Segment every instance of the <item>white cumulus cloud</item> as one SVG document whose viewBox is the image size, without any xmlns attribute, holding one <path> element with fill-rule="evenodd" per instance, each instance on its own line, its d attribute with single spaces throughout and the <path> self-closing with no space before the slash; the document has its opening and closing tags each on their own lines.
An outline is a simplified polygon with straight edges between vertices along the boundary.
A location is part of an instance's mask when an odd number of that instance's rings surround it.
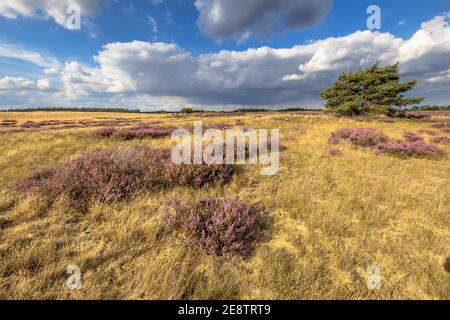
<svg viewBox="0 0 450 320">
<path fill-rule="evenodd" d="M 7 76 L 0 79 L 0 91 L 6 91 L 10 93 L 21 91 L 31 91 L 40 90 L 44 91 L 52 89 L 50 80 L 46 79 L 40 79 L 35 81 L 21 77 L 13 77 Z"/>
<path fill-rule="evenodd" d="M 342 37 L 332 37 L 287 48 L 277 48 L 263 47 L 238 51 L 223 50 L 218 52 L 196 55 L 173 43 L 155 43 L 139 41 L 109 43 L 103 47 L 93 59 L 95 64 L 89 65 L 74 61 L 68 61 L 61 67 L 40 55 L 23 49 L 14 55 L 42 66 L 44 74 L 53 75 L 51 82 L 46 79 L 35 81 L 24 78 L 6 77 L 0 80 L 0 90 L 2 94 L 2 104 L 11 103 L 16 92 L 51 92 L 60 105 L 136 105 L 142 108 L 173 109 L 185 103 L 214 108 L 236 106 L 278 107 L 297 106 L 313 107 L 322 105 L 319 92 L 336 81 L 341 72 L 367 67 L 377 62 L 383 65 L 399 62 L 403 80 L 416 79 L 419 83 L 411 94 L 423 95 L 428 98 L 424 103 L 450 103 L 450 93 L 448 89 L 450 82 L 450 16 L 446 14 L 434 18 L 422 24 L 419 30 L 409 39 L 404 39 L 389 33 L 366 31 L 358 31 Z M 0 44 L 0 56 L 13 56 L 12 50 L 5 50 Z M 57 96 L 55 87 L 61 88 Z"/>
<path fill-rule="evenodd" d="M 45 19 L 51 18 L 58 24 L 66 28 L 66 21 L 69 16 L 67 10 L 70 6 L 75 5 L 81 9 L 81 14 L 88 17 L 96 14 L 99 10 L 103 0 L 11 0 L 4 0 L 0 2 L 0 15 L 10 19 L 16 19 L 20 17 L 47 18 Z"/>
<path fill-rule="evenodd" d="M 409 39 L 403 39 L 388 33 L 365 31 L 358 31 L 344 37 L 333 37 L 290 48 L 279 49 L 264 47 L 242 51 L 223 51 L 196 56 L 175 44 L 134 41 L 125 43 L 112 43 L 105 46 L 95 58 L 98 66 L 83 66 L 76 62 L 67 63 L 62 78 L 66 95 L 75 98 L 80 96 L 125 94 L 127 97 L 133 94 L 156 97 L 171 97 L 202 105 L 230 105 L 234 104 L 256 106 L 300 105 L 313 100 L 316 106 L 322 104 L 319 95 L 321 90 L 333 83 L 341 72 L 369 66 L 379 61 L 382 65 L 400 62 L 401 71 L 405 79 L 417 79 L 419 83 L 415 93 L 426 94 L 432 90 L 434 99 L 449 102 L 450 98 L 447 88 L 438 84 L 445 82 L 450 65 L 450 28 L 448 24 L 448 16 L 439 16 L 427 22 Z"/>
</svg>

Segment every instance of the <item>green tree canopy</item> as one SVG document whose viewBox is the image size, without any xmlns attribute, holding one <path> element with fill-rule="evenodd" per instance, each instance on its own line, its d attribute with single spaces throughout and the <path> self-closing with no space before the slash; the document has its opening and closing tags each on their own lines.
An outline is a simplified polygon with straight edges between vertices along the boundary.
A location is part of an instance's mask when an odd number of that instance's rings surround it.
<svg viewBox="0 0 450 320">
<path fill-rule="evenodd" d="M 194 113 L 194 110 L 190 107 L 186 107 L 182 108 L 180 112 L 182 113 L 189 114 Z"/>
<path fill-rule="evenodd" d="M 403 93 L 408 92 L 416 85 L 416 81 L 411 81 L 400 84 L 400 78 L 398 64 L 382 67 L 376 64 L 366 69 L 362 69 L 355 72 L 347 72 L 340 75 L 339 80 L 330 87 L 321 93 L 321 97 L 326 100 L 326 107 L 337 115 L 342 116 L 349 116 L 373 114 L 382 114 L 395 115 L 401 108 L 406 106 L 420 103 L 424 98 L 420 97 L 406 98 Z"/>
</svg>

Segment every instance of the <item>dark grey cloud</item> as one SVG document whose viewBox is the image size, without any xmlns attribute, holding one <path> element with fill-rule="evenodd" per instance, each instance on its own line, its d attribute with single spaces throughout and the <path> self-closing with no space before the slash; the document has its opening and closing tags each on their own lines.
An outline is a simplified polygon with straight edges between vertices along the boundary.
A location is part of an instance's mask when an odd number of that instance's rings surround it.
<svg viewBox="0 0 450 320">
<path fill-rule="evenodd" d="M 266 38 L 271 36 L 275 33 L 283 32 L 289 29 L 298 29 L 314 25 L 322 21 L 327 15 L 332 5 L 332 0 L 218 0 L 196 0 L 195 5 L 200 14 L 197 24 L 202 33 L 216 40 L 223 40 L 232 38 L 243 42 L 251 36 L 255 36 L 261 38 Z"/>
</svg>

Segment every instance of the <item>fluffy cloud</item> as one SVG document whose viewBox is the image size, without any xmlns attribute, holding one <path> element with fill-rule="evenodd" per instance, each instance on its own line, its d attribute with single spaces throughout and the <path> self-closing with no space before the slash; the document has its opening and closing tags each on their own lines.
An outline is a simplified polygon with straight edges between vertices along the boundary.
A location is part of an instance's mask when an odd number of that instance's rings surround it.
<svg viewBox="0 0 450 320">
<path fill-rule="evenodd" d="M 402 39 L 389 33 L 358 31 L 343 37 L 333 37 L 289 48 L 279 49 L 264 47 L 242 51 L 226 51 L 195 55 L 175 44 L 142 42 L 112 43 L 105 45 L 95 58 L 95 66 L 84 65 L 78 62 L 67 62 L 63 68 L 50 67 L 45 70 L 47 74 L 59 75 L 61 83 L 61 95 L 57 97 L 60 104 L 137 106 L 142 108 L 169 109 L 188 103 L 211 108 L 229 108 L 235 105 L 274 107 L 301 106 L 312 107 L 321 105 L 320 92 L 335 81 L 341 72 L 369 66 L 377 61 L 384 65 L 399 62 L 403 80 L 418 79 L 418 85 L 412 93 L 427 96 L 426 103 L 450 103 L 450 27 L 448 23 L 450 15 L 442 15 L 422 24 L 421 28 L 409 39 Z M 35 82 L 20 78 L 5 78 L 0 81 L 0 88 L 10 92 L 14 86 L 26 91 L 51 88 L 50 82 L 42 81 Z"/>
<path fill-rule="evenodd" d="M 21 77 L 11 77 L 7 76 L 0 79 L 0 93 L 8 92 L 6 93 L 14 92 L 33 91 L 40 90 L 44 91 L 52 89 L 50 81 L 47 79 L 41 79 L 35 82 L 35 81 Z"/>
<path fill-rule="evenodd" d="M 21 77 L 16 77 L 6 76 L 0 79 L 0 105 L 4 108 L 9 108 L 15 106 L 39 106 L 64 105 L 64 96 L 59 89 L 55 87 L 49 79 L 40 79 L 35 81 L 33 80 Z"/>
<path fill-rule="evenodd" d="M 445 70 L 450 66 L 450 30 L 449 23 L 450 13 L 444 15 L 438 16 L 431 20 L 423 23 L 418 31 L 407 41 L 403 43 L 399 49 L 399 61 L 402 65 L 405 73 L 412 73 L 412 74 L 433 72 Z"/>
<path fill-rule="evenodd" d="M 284 49 L 264 47 L 242 51 L 224 51 L 196 56 L 174 44 L 133 41 L 128 43 L 114 43 L 104 46 L 95 59 L 97 67 L 84 66 L 76 62 L 67 63 L 62 78 L 66 95 L 74 99 L 80 96 L 106 94 L 109 98 L 120 93 L 127 98 L 134 94 L 146 97 L 171 97 L 202 105 L 288 105 L 298 105 L 306 102 L 321 105 L 319 95 L 321 90 L 336 80 L 340 72 L 368 66 L 378 61 L 382 64 L 400 63 L 401 71 L 405 78 L 416 78 L 420 81 L 416 93 L 425 94 L 432 92 L 436 98 L 449 102 L 450 98 L 446 88 L 439 84 L 447 84 L 450 61 L 450 28 L 448 24 L 448 16 L 439 16 L 425 23 L 408 41 L 387 33 L 359 31 L 344 37 L 335 37 Z"/>
<path fill-rule="evenodd" d="M 140 42 L 140 40 L 128 43 L 114 43 L 106 45 L 95 59 L 101 66 L 97 68 L 90 68 L 75 62 L 67 63 L 62 78 L 66 93 L 71 97 L 95 92 L 100 93 L 123 93 L 136 92 L 161 96 L 167 95 L 178 96 L 189 95 L 189 91 L 195 90 L 197 83 L 193 77 L 197 69 L 195 58 L 174 44 Z"/>
<path fill-rule="evenodd" d="M 197 24 L 202 33 L 217 40 L 222 40 L 231 38 L 235 38 L 242 42 L 254 34 L 258 37 L 269 37 L 273 34 L 290 29 L 298 29 L 313 25 L 323 20 L 331 8 L 332 0 L 319 0 L 315 1 L 305 0 L 229 0 L 225 1 L 219 0 L 196 0 L 195 5 L 200 14 Z"/>
<path fill-rule="evenodd" d="M 91 16 L 95 14 L 99 10 L 102 0 L 16 0 L 12 1 L 4 1 L 0 2 L 0 15 L 12 19 L 16 19 L 19 17 L 36 17 L 51 18 L 58 24 L 65 27 L 67 18 L 68 18 L 67 9 L 72 5 L 76 5 L 80 7 L 82 15 Z"/>
<path fill-rule="evenodd" d="M 17 78 L 13 77 L 5 77 L 1 79 L 0 80 L 0 91 L 13 90 L 29 90 L 37 88 L 35 82 L 31 81 L 31 80 L 20 77 Z"/>
</svg>

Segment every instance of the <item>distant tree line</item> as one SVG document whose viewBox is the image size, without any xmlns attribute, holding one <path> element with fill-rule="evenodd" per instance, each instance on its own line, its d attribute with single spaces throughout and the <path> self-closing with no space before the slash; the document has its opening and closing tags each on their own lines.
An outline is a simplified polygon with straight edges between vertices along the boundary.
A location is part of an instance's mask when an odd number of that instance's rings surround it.
<svg viewBox="0 0 450 320">
<path fill-rule="evenodd" d="M 430 105 L 426 105 L 422 106 L 416 106 L 411 108 L 410 110 L 415 111 L 435 111 L 450 110 L 450 105 L 448 106 Z"/>
<path fill-rule="evenodd" d="M 186 108 L 182 108 L 180 112 L 185 114 L 200 113 L 245 113 L 276 112 L 300 112 L 321 111 L 318 109 L 295 108 L 273 109 L 250 108 L 245 108 L 237 109 L 230 111 L 212 111 L 198 110 L 188 107 L 184 107 Z"/>
<path fill-rule="evenodd" d="M 181 113 L 185 114 L 200 113 L 235 113 L 237 112 L 242 113 L 265 112 L 295 112 L 320 111 L 317 109 L 295 108 L 288 108 L 276 110 L 270 109 L 253 109 L 247 108 L 239 109 L 231 111 L 215 111 L 199 110 L 188 107 L 183 108 L 179 111 L 167 111 L 163 110 L 153 111 L 141 111 L 137 109 L 115 108 L 83 108 L 71 107 L 67 108 L 59 107 L 54 108 L 46 107 L 42 107 L 40 108 L 27 108 L 0 110 L 0 112 L 36 112 L 40 111 L 61 112 L 100 112 L 123 113 L 130 113 L 153 114 L 162 114 Z"/>
<path fill-rule="evenodd" d="M 48 108 L 42 107 L 44 108 L 31 108 L 11 109 L 5 110 L 3 111 L 10 112 L 36 112 L 40 111 L 63 112 L 102 112 L 123 113 L 141 113 L 141 111 L 137 109 L 114 108 L 78 108 L 74 107 L 66 108 L 59 107 L 53 108 Z"/>
</svg>

